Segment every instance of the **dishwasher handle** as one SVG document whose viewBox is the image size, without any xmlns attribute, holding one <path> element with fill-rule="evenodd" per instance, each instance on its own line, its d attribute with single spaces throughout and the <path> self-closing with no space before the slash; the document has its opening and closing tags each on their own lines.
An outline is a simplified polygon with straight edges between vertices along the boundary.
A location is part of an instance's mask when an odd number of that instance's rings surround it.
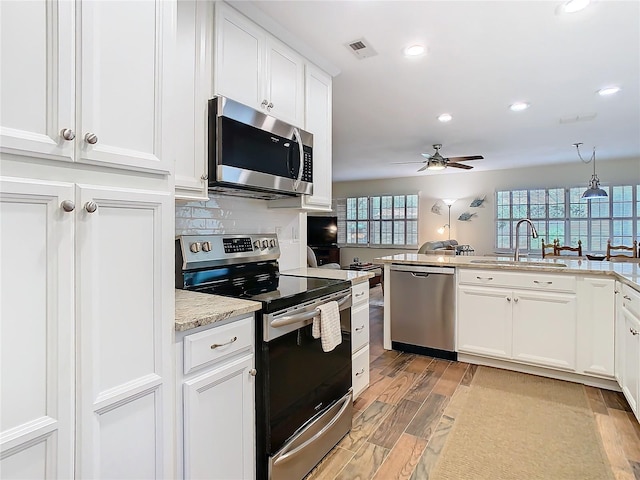
<svg viewBox="0 0 640 480">
<path fill-rule="evenodd" d="M 417 265 L 410 265 L 392 264 L 389 269 L 392 271 L 406 272 L 414 274 L 421 274 L 413 276 L 420 276 L 424 277 L 428 275 L 421 275 L 424 274 L 448 274 L 453 275 L 456 269 L 452 267 L 440 267 Z"/>
</svg>

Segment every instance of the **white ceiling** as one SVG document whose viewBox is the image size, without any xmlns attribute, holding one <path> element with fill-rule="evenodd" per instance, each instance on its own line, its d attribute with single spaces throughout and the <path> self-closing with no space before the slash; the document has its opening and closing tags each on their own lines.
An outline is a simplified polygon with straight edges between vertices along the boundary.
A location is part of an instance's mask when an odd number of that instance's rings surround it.
<svg viewBox="0 0 640 480">
<path fill-rule="evenodd" d="M 430 171 L 415 173 L 421 164 L 397 165 L 392 162 L 422 161 L 421 152 L 433 153 L 432 144 L 442 143 L 442 156 L 484 155 L 485 159 L 467 163 L 479 171 L 558 163 L 579 162 L 572 143 L 583 142 L 583 157 L 587 159 L 596 145 L 598 162 L 618 158 L 640 159 L 640 1 L 593 1 L 588 8 L 575 14 L 557 13 L 563 1 L 272 1 L 260 0 L 253 4 L 341 70 L 333 82 L 333 181 L 440 174 Z M 363 37 L 379 54 L 360 61 L 344 44 Z M 402 48 L 417 43 L 426 45 L 429 52 L 418 58 L 404 58 Z M 615 96 L 601 97 L 595 91 L 611 84 L 623 88 Z M 516 114 L 507 107 L 515 101 L 528 101 L 532 108 Z M 595 115 L 595 120 L 560 124 L 561 118 Z M 445 125 L 436 119 L 444 111 L 453 115 L 453 120 Z M 463 171 L 449 167 L 443 173 Z"/>
</svg>

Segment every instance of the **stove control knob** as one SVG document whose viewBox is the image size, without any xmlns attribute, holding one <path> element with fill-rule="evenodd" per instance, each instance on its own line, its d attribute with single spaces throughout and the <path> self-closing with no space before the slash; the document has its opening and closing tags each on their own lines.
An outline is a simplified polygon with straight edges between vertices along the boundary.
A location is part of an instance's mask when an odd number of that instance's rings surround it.
<svg viewBox="0 0 640 480">
<path fill-rule="evenodd" d="M 190 247 L 190 251 L 194 253 L 198 253 L 200 251 L 201 247 L 200 243 L 196 242 L 195 243 L 191 243 L 189 249 Z"/>
<path fill-rule="evenodd" d="M 267 240 L 263 240 L 262 243 L 262 248 L 264 249 L 268 248 L 269 245 Z"/>
<path fill-rule="evenodd" d="M 260 249 L 261 244 L 259 240 L 257 240 L 253 242 L 254 248 L 256 249 Z"/>
<path fill-rule="evenodd" d="M 202 243 L 202 250 L 205 252 L 210 252 L 212 247 L 210 241 L 206 241 Z"/>
<path fill-rule="evenodd" d="M 269 242 L 270 247 L 272 248 L 276 247 L 276 241 L 273 239 L 272 238 Z"/>
</svg>

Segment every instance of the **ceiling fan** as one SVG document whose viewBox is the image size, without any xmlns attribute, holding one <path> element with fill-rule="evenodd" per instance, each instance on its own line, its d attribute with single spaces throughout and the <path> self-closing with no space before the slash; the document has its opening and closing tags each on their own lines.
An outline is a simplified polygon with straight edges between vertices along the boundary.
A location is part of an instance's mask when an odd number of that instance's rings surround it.
<svg viewBox="0 0 640 480">
<path fill-rule="evenodd" d="M 426 163 L 417 172 L 424 171 L 425 169 L 434 170 L 440 170 L 449 167 L 459 168 L 468 170 L 474 167 L 457 162 L 481 159 L 485 157 L 478 155 L 454 157 L 447 158 L 442 156 L 439 151 L 443 144 L 434 144 L 435 153 L 431 154 L 427 153 L 420 154 L 427 160 L 420 162 L 397 162 L 400 163 Z"/>
</svg>

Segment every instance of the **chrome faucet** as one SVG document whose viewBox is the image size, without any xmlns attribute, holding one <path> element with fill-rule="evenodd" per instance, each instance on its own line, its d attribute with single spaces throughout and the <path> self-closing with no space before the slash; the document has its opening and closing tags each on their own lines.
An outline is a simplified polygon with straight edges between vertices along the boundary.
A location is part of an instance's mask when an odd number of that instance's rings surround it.
<svg viewBox="0 0 640 480">
<path fill-rule="evenodd" d="M 532 238 L 538 238 L 537 232 L 531 220 L 527 218 L 525 218 L 518 221 L 516 225 L 515 230 L 516 235 L 515 242 L 514 261 L 519 261 L 520 256 L 519 247 L 519 226 L 524 222 L 528 223 L 531 227 L 532 233 Z"/>
</svg>

